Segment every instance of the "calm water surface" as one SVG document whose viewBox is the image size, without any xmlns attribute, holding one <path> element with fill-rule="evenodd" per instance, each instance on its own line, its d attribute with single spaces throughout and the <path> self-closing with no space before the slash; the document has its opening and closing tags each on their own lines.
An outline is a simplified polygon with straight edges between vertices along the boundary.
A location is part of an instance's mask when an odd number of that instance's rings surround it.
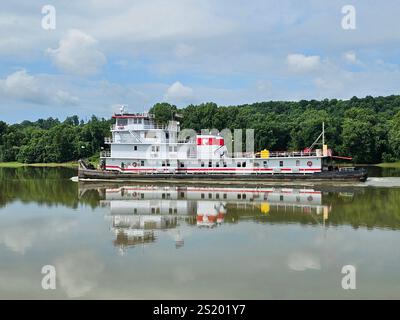
<svg viewBox="0 0 400 320">
<path fill-rule="evenodd" d="M 0 169 L 0 298 L 153 298 L 192 299 L 201 298 L 275 299 L 286 298 L 400 298 L 400 179 L 398 174 L 380 172 L 363 187 L 350 186 L 288 187 L 271 186 L 258 188 L 238 186 L 111 185 L 85 184 L 69 181 L 76 173 L 73 169 L 45 168 L 21 168 L 17 169 Z M 43 290 L 41 269 L 44 265 L 54 265 L 57 272 L 57 290 Z M 357 290 L 343 290 L 341 269 L 345 265 L 355 265 Z"/>
</svg>

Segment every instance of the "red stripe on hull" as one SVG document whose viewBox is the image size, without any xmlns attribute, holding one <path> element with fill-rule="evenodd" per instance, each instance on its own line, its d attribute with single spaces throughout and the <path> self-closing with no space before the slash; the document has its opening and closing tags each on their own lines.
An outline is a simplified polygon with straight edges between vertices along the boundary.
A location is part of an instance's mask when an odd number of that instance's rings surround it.
<svg viewBox="0 0 400 320">
<path fill-rule="evenodd" d="M 181 172 L 219 172 L 223 171 L 238 172 L 248 172 L 252 173 L 263 172 L 273 172 L 273 168 L 177 168 L 176 171 Z M 115 166 L 107 165 L 106 168 L 109 169 L 117 169 L 122 171 L 145 172 L 150 171 L 165 172 L 169 172 L 169 169 L 164 168 L 126 168 L 122 169 L 120 166 Z M 300 168 L 299 171 L 304 172 L 319 172 L 322 170 L 318 168 L 305 168 L 307 169 Z M 284 172 L 289 172 L 294 173 L 291 168 L 281 168 L 280 170 Z"/>
</svg>

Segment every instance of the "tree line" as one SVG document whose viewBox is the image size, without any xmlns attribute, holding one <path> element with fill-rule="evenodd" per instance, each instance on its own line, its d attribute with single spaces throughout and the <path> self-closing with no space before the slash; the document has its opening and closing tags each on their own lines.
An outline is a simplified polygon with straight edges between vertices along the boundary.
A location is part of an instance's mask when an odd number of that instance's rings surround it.
<svg viewBox="0 0 400 320">
<path fill-rule="evenodd" d="M 46 119 L 40 119 L 34 122 L 28 121 L 24 121 L 18 124 L 9 125 L 0 120 L 0 162 L 5 162 L 16 161 L 24 163 L 32 163 L 67 162 L 96 155 L 104 143 L 104 137 L 109 135 L 111 120 L 102 119 L 92 116 L 90 120 L 85 123 L 76 116 L 68 117 L 62 122 L 57 119 L 50 118 Z"/>
<path fill-rule="evenodd" d="M 377 97 L 353 98 L 349 100 L 326 99 L 321 101 L 313 100 L 302 100 L 297 102 L 283 101 L 274 101 L 232 106 L 219 106 L 213 103 L 192 104 L 180 109 L 168 103 L 157 103 L 150 110 L 159 122 L 166 122 L 171 119 L 179 117 L 181 128 L 190 128 L 198 131 L 202 129 L 255 129 L 255 150 L 266 149 L 278 151 L 285 150 L 301 150 L 310 146 L 321 131 L 321 124 L 325 121 L 326 142 L 335 154 L 352 156 L 357 163 L 369 163 L 390 162 L 400 160 L 400 96 L 393 95 L 386 97 Z M 104 137 L 110 135 L 111 119 L 98 118 L 94 116 L 87 122 L 82 121 L 75 115 L 62 121 L 51 118 L 34 121 L 24 121 L 18 124 L 10 124 L 0 121 L 0 162 L 17 161 L 27 163 L 65 162 L 96 155 L 104 145 Z"/>
<path fill-rule="evenodd" d="M 370 97 L 360 98 L 354 97 L 349 100 L 326 99 L 321 101 L 313 100 L 302 100 L 297 102 L 281 101 L 273 101 L 234 106 L 219 106 L 214 103 L 205 103 L 198 105 L 190 105 L 180 110 L 176 106 L 165 103 L 155 104 L 151 110 L 159 121 L 164 122 L 170 119 L 172 114 L 178 114 L 182 128 L 192 128 L 196 130 L 211 128 L 221 130 L 225 128 L 233 129 L 238 128 L 255 130 L 255 150 L 261 150 L 265 148 L 276 151 L 289 150 L 301 150 L 311 145 L 321 132 L 322 128 L 322 122 L 325 122 L 325 135 L 328 146 L 337 155 L 352 156 L 355 163 L 370 163 L 391 162 L 400 160 L 400 96 L 394 95 L 385 97 Z"/>
</svg>

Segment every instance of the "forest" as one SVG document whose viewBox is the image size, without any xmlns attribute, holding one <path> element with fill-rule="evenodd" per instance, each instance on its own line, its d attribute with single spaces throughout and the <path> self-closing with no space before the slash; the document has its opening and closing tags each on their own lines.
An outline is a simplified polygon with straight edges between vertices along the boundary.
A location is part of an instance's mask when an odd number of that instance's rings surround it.
<svg viewBox="0 0 400 320">
<path fill-rule="evenodd" d="M 349 100 L 326 99 L 321 101 L 313 100 L 293 102 L 287 101 L 274 101 L 232 106 L 219 106 L 214 103 L 205 103 L 178 108 L 168 103 L 157 103 L 149 111 L 155 115 L 158 122 L 165 122 L 178 116 L 182 128 L 190 128 L 198 131 L 202 129 L 255 129 L 255 149 L 260 150 L 266 148 L 270 150 L 300 150 L 310 146 L 321 131 L 321 123 L 325 122 L 326 142 L 335 154 L 353 157 L 355 163 L 369 163 L 392 162 L 400 160 L 400 96 L 377 97 L 353 98 Z M 113 120 L 93 116 L 86 123 L 74 115 L 62 121 L 53 118 L 41 119 L 34 122 L 27 121 L 17 124 L 10 124 L 0 121 L 0 162 L 16 161 L 26 163 L 67 162 L 96 155 L 104 146 L 104 137 L 110 135 L 109 130 Z"/>
</svg>

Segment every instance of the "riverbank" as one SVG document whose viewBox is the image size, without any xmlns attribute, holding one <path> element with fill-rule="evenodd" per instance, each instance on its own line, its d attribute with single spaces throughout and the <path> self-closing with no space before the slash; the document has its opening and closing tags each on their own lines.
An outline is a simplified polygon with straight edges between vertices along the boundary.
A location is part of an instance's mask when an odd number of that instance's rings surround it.
<svg viewBox="0 0 400 320">
<path fill-rule="evenodd" d="M 390 163 L 382 163 L 375 165 L 383 168 L 400 168 L 400 161 L 396 162 Z"/>
<path fill-rule="evenodd" d="M 64 167 L 77 168 L 78 166 L 78 162 L 73 161 L 75 162 L 57 163 L 35 163 L 27 164 L 29 163 L 11 162 L 0 162 L 0 168 L 10 168 L 29 167 L 27 166 L 34 167 Z"/>
</svg>

